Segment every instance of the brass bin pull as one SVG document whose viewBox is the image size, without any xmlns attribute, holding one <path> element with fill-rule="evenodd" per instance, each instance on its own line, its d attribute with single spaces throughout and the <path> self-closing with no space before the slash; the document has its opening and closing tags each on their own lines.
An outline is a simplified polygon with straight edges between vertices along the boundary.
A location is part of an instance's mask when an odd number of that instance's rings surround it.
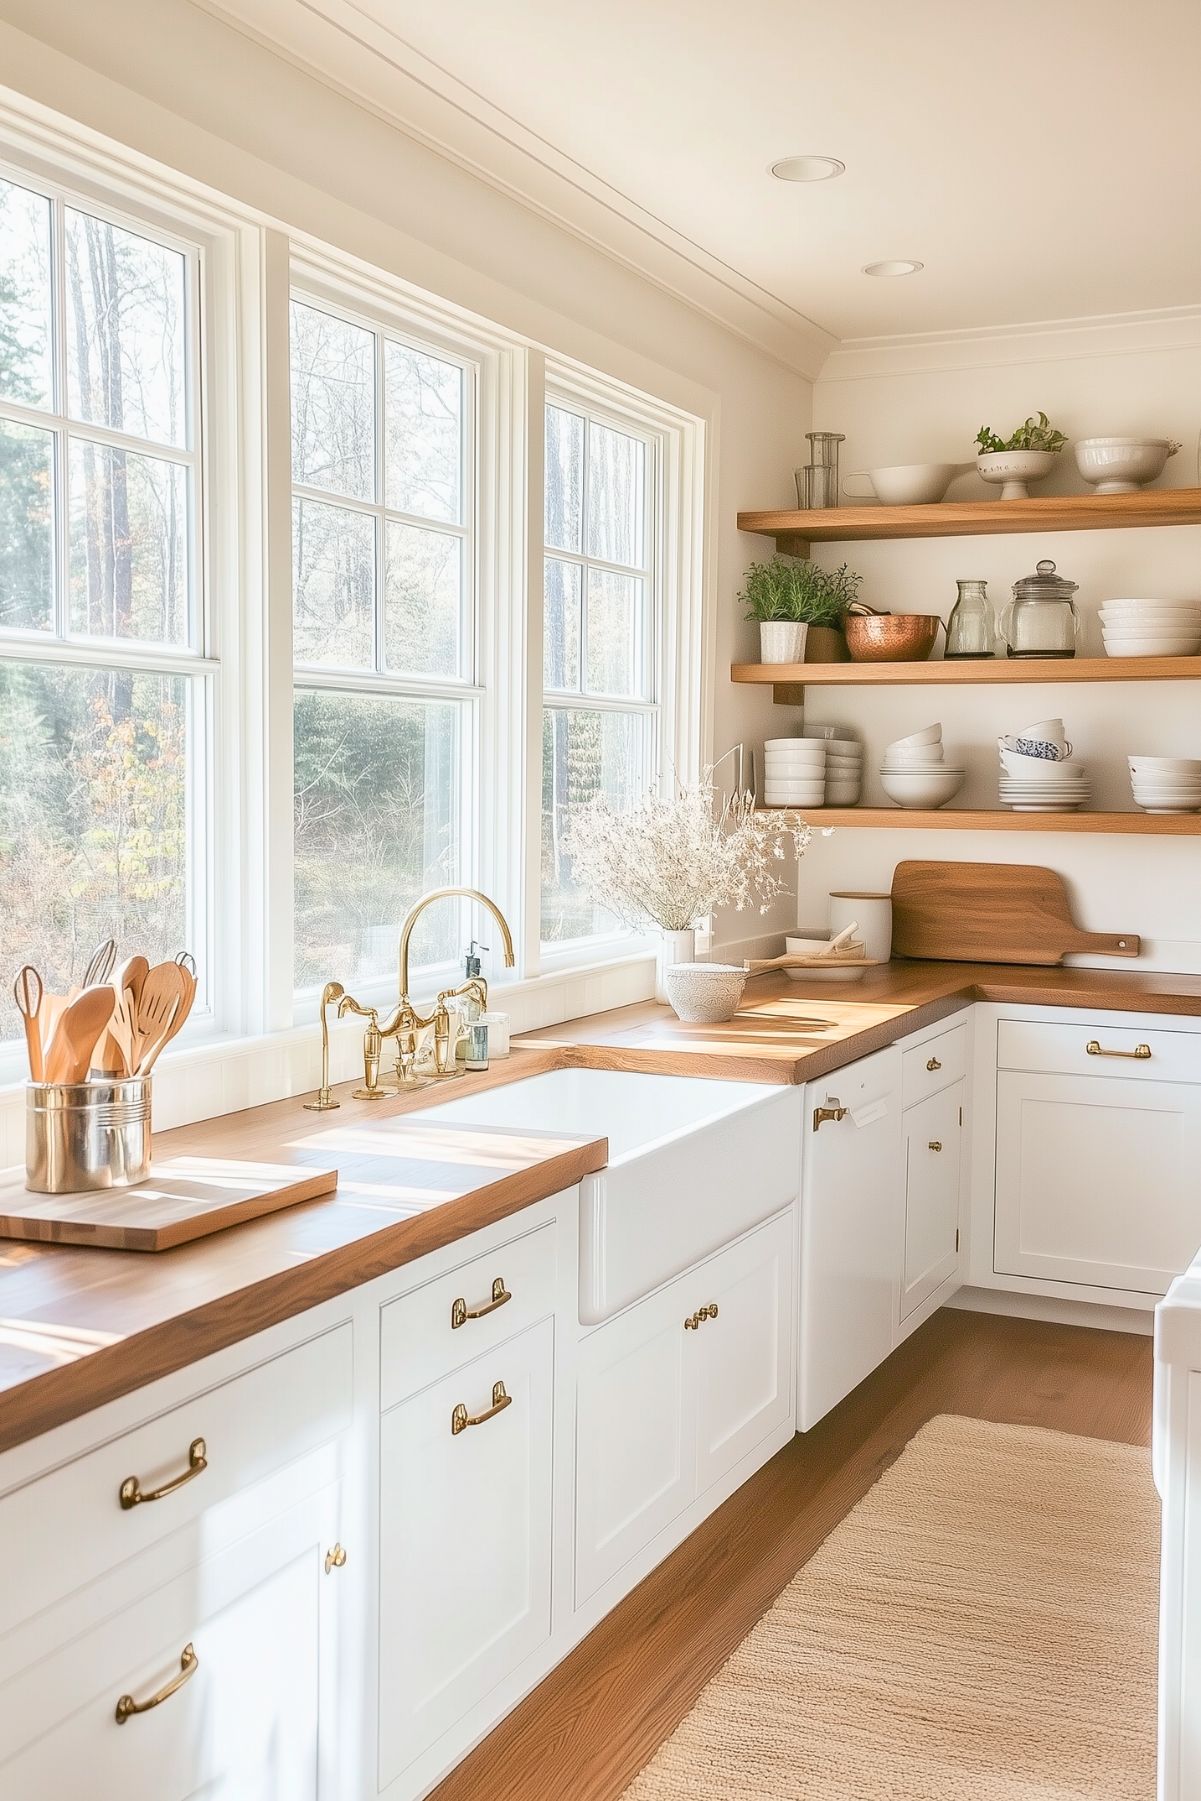
<svg viewBox="0 0 1201 1801">
<path fill-rule="evenodd" d="M 943 1148 L 942 1142 L 938 1140 L 933 1140 L 928 1142 L 928 1149 L 933 1152 L 941 1152 Z"/>
<path fill-rule="evenodd" d="M 942 1068 L 942 1064 L 940 1060 L 932 1056 L 927 1060 L 926 1065 L 927 1071 L 932 1072 L 936 1072 Z"/>
<path fill-rule="evenodd" d="M 1086 1044 L 1086 1053 L 1091 1056 L 1118 1058 L 1144 1061 L 1151 1059 L 1152 1053 L 1150 1045 L 1143 1042 L 1138 1043 L 1133 1050 L 1105 1049 L 1095 1038 Z"/>
<path fill-rule="evenodd" d="M 488 1421 L 512 1405 L 512 1398 L 506 1391 L 504 1381 L 498 1381 L 493 1386 L 491 1407 L 476 1416 L 470 1416 L 464 1404 L 456 1405 L 452 1413 L 451 1426 L 452 1436 L 457 1436 L 469 1427 L 478 1426 Z"/>
<path fill-rule="evenodd" d="M 207 1446 L 204 1438 L 198 1437 L 190 1443 L 188 1455 L 188 1469 L 155 1490 L 143 1491 L 137 1476 L 130 1476 L 123 1481 L 119 1490 L 119 1499 L 122 1510 L 129 1510 L 144 1502 L 154 1502 L 171 1494 L 204 1472 L 207 1467 Z"/>
<path fill-rule="evenodd" d="M 180 1655 L 180 1671 L 160 1690 L 144 1701 L 138 1702 L 129 1694 L 122 1695 L 116 1704 L 115 1719 L 118 1724 L 124 1724 L 131 1716 L 146 1713 L 168 1700 L 194 1675 L 198 1667 L 198 1659 L 192 1644 L 188 1643 Z"/>
<path fill-rule="evenodd" d="M 497 1276 L 492 1284 L 490 1301 L 470 1309 L 464 1297 L 456 1298 L 452 1304 L 451 1315 L 451 1329 L 460 1329 L 466 1322 L 484 1317 L 507 1303 L 513 1298 L 511 1292 L 507 1290 L 503 1277 Z"/>
</svg>

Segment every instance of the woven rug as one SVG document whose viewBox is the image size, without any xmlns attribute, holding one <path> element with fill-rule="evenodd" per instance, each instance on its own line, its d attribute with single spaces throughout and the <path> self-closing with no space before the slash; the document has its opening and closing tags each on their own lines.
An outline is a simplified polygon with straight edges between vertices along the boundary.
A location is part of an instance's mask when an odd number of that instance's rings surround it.
<svg viewBox="0 0 1201 1801">
<path fill-rule="evenodd" d="M 800 1572 L 701 1695 L 692 1711 L 627 1791 L 626 1801 L 1154 1801 L 1159 1510 L 1147 1451 L 1114 1443 L 945 1415 L 930 1422 Z"/>
</svg>

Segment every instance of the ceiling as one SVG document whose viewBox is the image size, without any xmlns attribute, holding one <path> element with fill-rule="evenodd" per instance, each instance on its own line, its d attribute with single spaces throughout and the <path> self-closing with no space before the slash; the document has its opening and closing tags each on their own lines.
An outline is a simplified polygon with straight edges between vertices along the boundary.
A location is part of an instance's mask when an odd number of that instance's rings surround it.
<svg viewBox="0 0 1201 1801">
<path fill-rule="evenodd" d="M 653 272 L 667 254 L 686 290 L 689 271 L 814 339 L 841 340 L 974 329 L 1201 305 L 1201 136 L 1196 114 L 1201 8 L 1194 0 L 976 0 L 860 0 L 854 5 L 784 0 L 609 0 L 574 6 L 555 0 L 204 0 L 506 187 Z M 847 174 L 820 184 L 783 184 L 766 173 L 773 160 L 803 151 L 836 156 Z M 920 259 L 924 271 L 902 279 L 867 278 L 861 265 L 882 258 Z"/>
</svg>

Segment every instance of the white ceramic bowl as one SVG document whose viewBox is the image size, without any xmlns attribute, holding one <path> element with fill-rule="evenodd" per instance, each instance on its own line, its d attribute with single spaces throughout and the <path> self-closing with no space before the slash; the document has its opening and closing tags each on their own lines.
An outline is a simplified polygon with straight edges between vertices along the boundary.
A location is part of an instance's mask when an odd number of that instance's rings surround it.
<svg viewBox="0 0 1201 1801">
<path fill-rule="evenodd" d="M 803 747 L 798 749 L 780 750 L 764 750 L 765 764 L 769 766 L 788 767 L 804 767 L 824 768 L 827 760 L 826 748 L 822 745 L 816 748 Z"/>
<path fill-rule="evenodd" d="M 681 1020 L 688 1023 L 712 1024 L 729 1020 L 737 1010 L 749 973 L 738 966 L 700 963 L 680 963 L 665 968 L 664 977 L 669 1004 Z"/>
<path fill-rule="evenodd" d="M 1201 645 L 1201 637 L 1191 636 L 1187 638 L 1176 638 L 1168 640 L 1146 639 L 1142 638 L 1130 641 L 1105 641 L 1106 656 L 1116 658 L 1190 656 L 1196 654 Z"/>
<path fill-rule="evenodd" d="M 891 751 L 931 745 L 941 741 L 942 733 L 942 723 L 936 723 L 918 732 L 891 742 L 886 748 Z"/>
<path fill-rule="evenodd" d="M 1085 481 L 1093 485 L 1099 494 L 1129 492 L 1156 479 L 1164 470 L 1170 451 L 1169 441 L 1165 439 L 1118 436 L 1093 438 L 1076 441 L 1074 448 L 1078 470 Z"/>
<path fill-rule="evenodd" d="M 1194 616 L 1201 612 L 1201 599 L 1189 598 L 1171 600 L 1147 597 L 1139 599 L 1114 599 L 1101 603 L 1098 610 L 1101 618 L 1126 619 L 1138 619 L 1160 615 L 1171 617 L 1179 615 Z"/>
<path fill-rule="evenodd" d="M 880 761 L 887 766 L 901 768 L 913 765 L 928 765 L 932 763 L 942 763 L 945 759 L 945 747 L 941 743 L 901 750 L 890 747 L 886 749 Z"/>
<path fill-rule="evenodd" d="M 1134 775 L 1131 779 L 1132 787 L 1139 792 L 1171 793 L 1186 792 L 1201 792 L 1201 777 L 1189 776 L 1144 778 Z"/>
<path fill-rule="evenodd" d="M 886 467 L 849 473 L 843 481 L 843 493 L 854 499 L 872 498 L 871 495 L 856 494 L 850 487 L 851 482 L 868 481 L 876 499 L 885 505 L 894 506 L 938 503 L 942 499 L 957 469 L 965 465 L 929 463 Z"/>
<path fill-rule="evenodd" d="M 1028 498 L 1027 483 L 1045 478 L 1052 471 L 1059 452 L 1043 450 L 1011 450 L 1002 452 L 989 452 L 978 455 L 976 461 L 977 471 L 985 482 L 1002 485 L 1001 500 Z"/>
<path fill-rule="evenodd" d="M 964 769 L 945 768 L 936 772 L 908 773 L 886 770 L 880 771 L 880 781 L 885 793 L 902 807 L 913 809 L 940 808 L 953 798 L 963 784 L 965 773 Z"/>
<path fill-rule="evenodd" d="M 765 805 L 774 808 L 789 808 L 810 809 L 819 808 L 825 804 L 825 792 L 824 785 L 815 789 L 801 790 L 789 787 L 776 789 L 765 787 L 763 799 Z"/>
<path fill-rule="evenodd" d="M 1131 754 L 1127 759 L 1130 770 L 1135 775 L 1196 777 L 1201 780 L 1201 758 L 1156 757 Z"/>
<path fill-rule="evenodd" d="M 798 735 L 790 737 L 767 739 L 764 743 L 765 753 L 805 750 L 812 750 L 817 747 L 824 747 L 830 741 L 823 739 Z"/>
<path fill-rule="evenodd" d="M 1084 766 L 1069 760 L 1053 760 L 1034 757 L 1002 748 L 999 753 L 1000 762 L 1004 770 L 1011 776 L 1031 781 L 1052 782 L 1064 779 L 1078 779 L 1084 772 Z"/>
<path fill-rule="evenodd" d="M 857 781 L 853 783 L 839 784 L 827 783 L 824 799 L 825 806 L 850 807 L 858 804 L 862 794 L 862 784 Z"/>
</svg>

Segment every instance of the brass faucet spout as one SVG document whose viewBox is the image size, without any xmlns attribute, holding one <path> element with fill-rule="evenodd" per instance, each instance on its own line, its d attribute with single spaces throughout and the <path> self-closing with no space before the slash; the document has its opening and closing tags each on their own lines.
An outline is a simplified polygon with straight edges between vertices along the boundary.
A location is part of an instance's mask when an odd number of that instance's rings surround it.
<svg viewBox="0 0 1201 1801">
<path fill-rule="evenodd" d="M 417 920 L 427 907 L 440 899 L 461 897 L 476 901 L 491 913 L 499 927 L 502 936 L 505 967 L 515 966 L 515 957 L 511 933 L 506 919 L 495 903 L 480 890 L 468 887 L 450 886 L 431 891 L 421 897 L 410 910 L 403 924 L 399 944 L 399 969 L 398 973 L 400 1000 L 402 1006 L 409 1002 L 409 953 L 411 936 Z"/>
</svg>

